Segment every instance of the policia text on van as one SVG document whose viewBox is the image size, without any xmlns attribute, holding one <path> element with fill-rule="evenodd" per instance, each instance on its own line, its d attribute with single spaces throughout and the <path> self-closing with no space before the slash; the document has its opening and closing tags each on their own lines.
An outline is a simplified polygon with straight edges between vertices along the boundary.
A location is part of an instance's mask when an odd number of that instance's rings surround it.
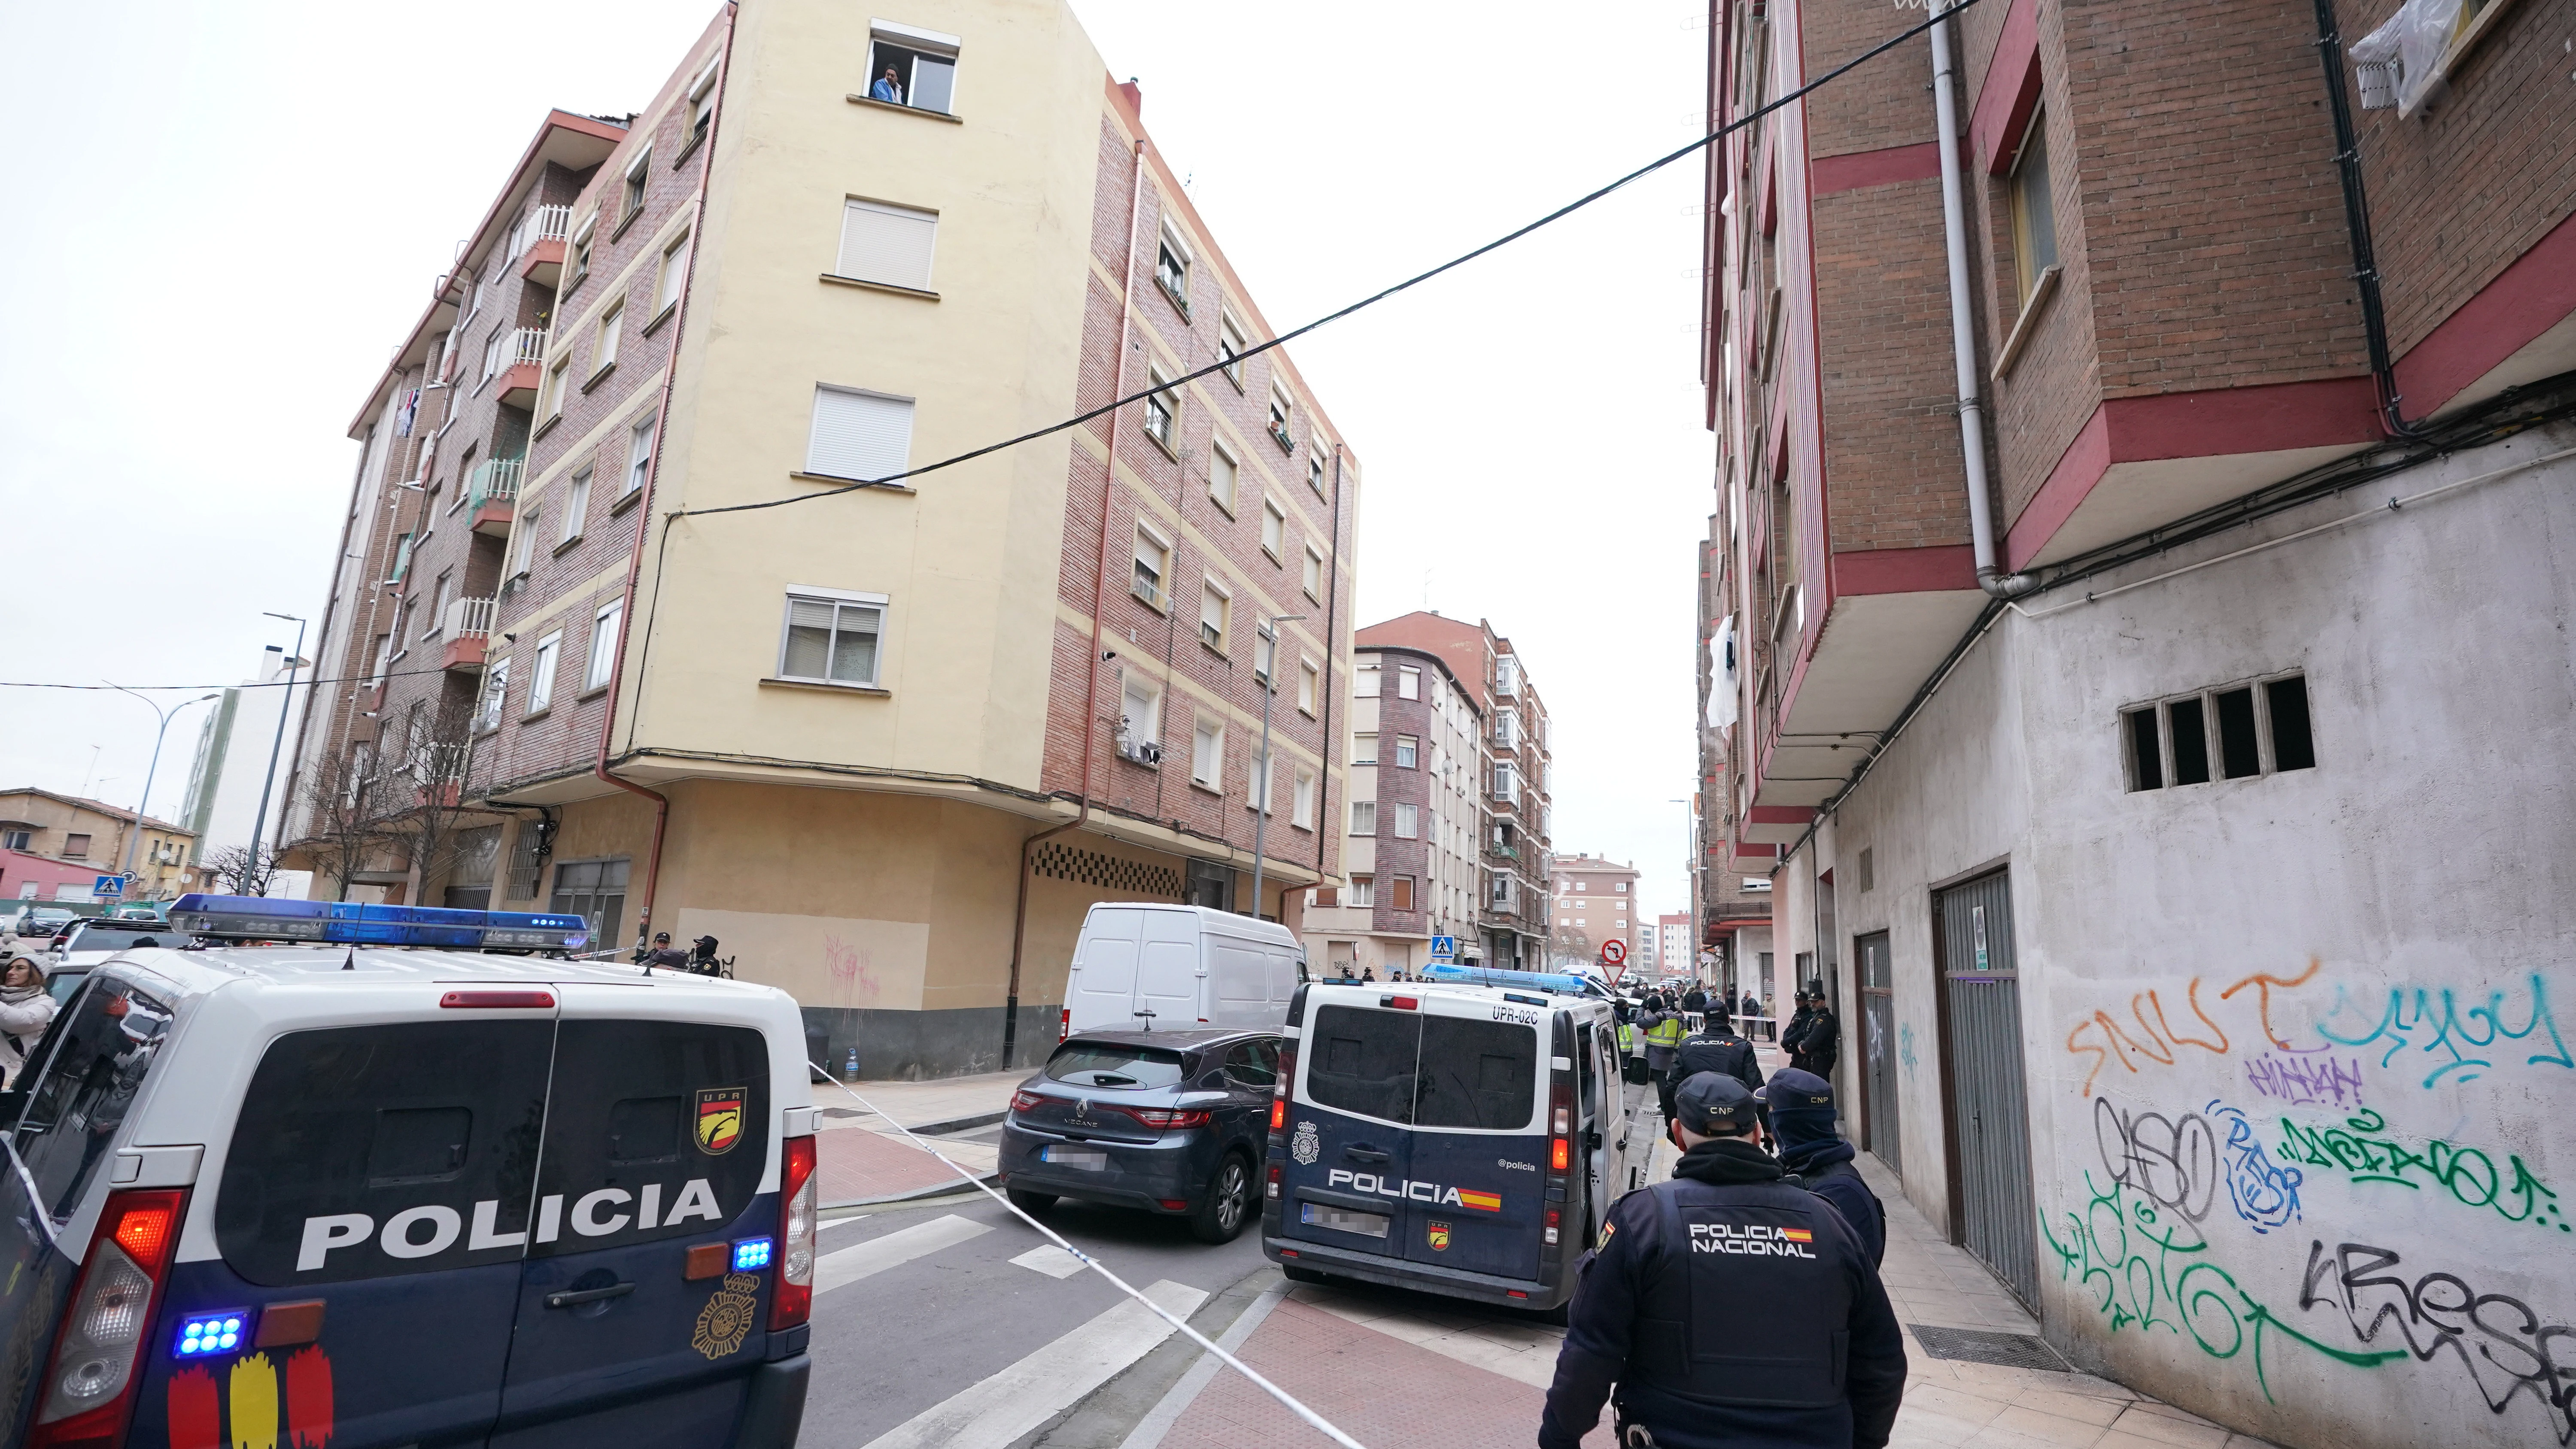
<svg viewBox="0 0 2576 1449">
<path fill-rule="evenodd" d="M 817 1191 L 814 1128 L 798 1011 L 782 993 L 749 984 L 471 949 L 579 949 L 581 918 L 186 896 L 172 913 L 179 930 L 314 943 L 131 950 L 91 971 L 30 1060 L 23 1091 L 0 1097 L 0 1411 L 0 1443 L 60 1448 L 328 1444 L 337 1449 L 466 1443 L 504 1449 L 599 1443 L 627 1449 L 771 1449 L 793 1443 L 803 1414 Z M 382 949 L 422 941 L 461 949 Z"/>
</svg>

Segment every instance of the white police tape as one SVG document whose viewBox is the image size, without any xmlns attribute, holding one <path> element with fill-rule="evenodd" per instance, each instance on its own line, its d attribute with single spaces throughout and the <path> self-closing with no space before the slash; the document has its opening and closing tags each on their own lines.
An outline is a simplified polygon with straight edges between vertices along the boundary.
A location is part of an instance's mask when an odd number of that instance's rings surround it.
<svg viewBox="0 0 2576 1449">
<path fill-rule="evenodd" d="M 931 1154 L 958 1175 L 1127 1295 L 1172 1325 L 1200 1347 L 1242 1375 L 1301 1419 L 1346 1449 L 1366 1449 L 1360 1443 L 1153 1300 L 1009 1200 L 977 1176 L 949 1158 L 831 1074 L 817 1062 L 808 1066 L 855 1100 L 871 1114 L 877 1116 L 914 1145 Z"/>
</svg>

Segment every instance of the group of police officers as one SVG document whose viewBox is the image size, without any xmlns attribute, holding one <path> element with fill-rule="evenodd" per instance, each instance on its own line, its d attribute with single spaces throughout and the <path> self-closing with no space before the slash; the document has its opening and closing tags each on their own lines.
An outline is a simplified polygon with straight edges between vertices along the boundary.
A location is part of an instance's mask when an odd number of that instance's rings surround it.
<svg viewBox="0 0 2576 1449">
<path fill-rule="evenodd" d="M 1811 987 L 1799 995 L 1805 1045 L 1823 1028 L 1825 1052 L 1796 1051 L 1792 1066 L 1765 1080 L 1751 1044 L 1733 1030 L 1721 997 L 1712 1000 L 1702 1028 L 1684 1036 L 1681 1015 L 1651 1000 L 1639 1022 L 1668 1132 L 1681 1154 L 1669 1179 L 1619 1199 L 1584 1262 L 1537 1440 L 1542 1449 L 1576 1449 L 1611 1401 L 1621 1449 L 1882 1449 L 1891 1434 L 1907 1372 L 1902 1335 L 1877 1270 L 1885 1245 L 1884 1209 L 1853 1167 L 1854 1148 L 1834 1131 L 1830 1009 Z"/>
</svg>

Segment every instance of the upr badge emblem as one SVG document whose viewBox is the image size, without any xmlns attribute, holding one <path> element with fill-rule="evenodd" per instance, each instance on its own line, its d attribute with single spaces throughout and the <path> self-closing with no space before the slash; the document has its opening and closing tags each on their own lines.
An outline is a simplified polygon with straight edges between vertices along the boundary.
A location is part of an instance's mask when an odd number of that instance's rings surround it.
<svg viewBox="0 0 2576 1449">
<path fill-rule="evenodd" d="M 695 1125 L 696 1142 L 701 1151 L 709 1155 L 720 1155 L 728 1151 L 740 1140 L 746 1099 L 745 1088 L 704 1088 L 698 1092 Z"/>
<path fill-rule="evenodd" d="M 1290 1150 L 1293 1157 L 1300 1165 L 1312 1166 L 1320 1157 L 1320 1147 L 1317 1128 L 1311 1120 L 1300 1123 L 1293 1136 Z"/>
<path fill-rule="evenodd" d="M 719 1359 L 738 1351 L 752 1326 L 760 1277 L 755 1273 L 728 1273 L 718 1291 L 710 1298 L 697 1317 L 691 1345 L 709 1360 Z"/>
<path fill-rule="evenodd" d="M 1449 1223 L 1438 1221 L 1432 1221 L 1428 1223 L 1427 1237 L 1429 1247 L 1436 1251 L 1444 1251 L 1449 1247 L 1451 1238 L 1451 1227 Z"/>
</svg>

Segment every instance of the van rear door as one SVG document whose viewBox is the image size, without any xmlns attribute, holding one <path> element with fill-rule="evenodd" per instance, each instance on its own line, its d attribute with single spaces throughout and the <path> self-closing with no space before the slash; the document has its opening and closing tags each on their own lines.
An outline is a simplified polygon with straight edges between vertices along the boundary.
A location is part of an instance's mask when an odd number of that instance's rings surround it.
<svg viewBox="0 0 2576 1449">
<path fill-rule="evenodd" d="M 1066 1021 L 1071 1031 L 1132 1029 L 1139 1024 L 1133 1015 L 1143 911 L 1096 906 L 1087 913 L 1065 999 Z"/>
<path fill-rule="evenodd" d="M 1140 919 L 1140 943 L 1133 1015 L 1125 1025 L 1142 1030 L 1188 1029 L 1204 1023 L 1208 1016 L 1199 916 L 1195 910 L 1154 910 L 1135 912 Z"/>
<path fill-rule="evenodd" d="M 765 1359 L 767 1317 L 779 1229 L 779 1149 L 768 1044 L 757 1026 L 704 1020 L 709 1001 L 702 993 L 637 986 L 566 985 L 535 1186 L 534 1226 L 516 1296 L 516 1330 L 492 1449 L 533 1449 L 577 1439 L 629 1449 L 683 1449 L 729 1442 L 751 1371 Z"/>
<path fill-rule="evenodd" d="M 1408 1199 L 1414 1084 L 1423 1021 L 1418 1011 L 1380 1007 L 1358 991 L 1310 992 L 1310 1011 L 1301 1038 L 1286 1130 L 1287 1156 L 1282 1166 L 1282 1231 L 1287 1238 L 1401 1258 L 1406 1231 L 1412 1230 Z"/>
<path fill-rule="evenodd" d="M 1549 1010 L 1475 997 L 1426 992 L 1421 1001 L 1420 1067 L 1412 1126 L 1410 1167 L 1420 1229 L 1404 1238 L 1404 1256 L 1415 1261 L 1516 1278 L 1535 1278 L 1539 1273 L 1544 1186 L 1549 1149 L 1546 1120 Z"/>
</svg>

